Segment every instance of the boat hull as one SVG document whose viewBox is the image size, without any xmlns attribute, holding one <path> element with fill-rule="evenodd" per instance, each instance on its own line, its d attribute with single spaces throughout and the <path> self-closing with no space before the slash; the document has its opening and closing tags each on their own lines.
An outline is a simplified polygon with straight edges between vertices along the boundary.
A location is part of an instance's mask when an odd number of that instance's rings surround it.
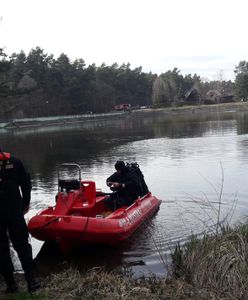
<svg viewBox="0 0 248 300">
<path fill-rule="evenodd" d="M 39 240 L 46 241 L 57 241 L 64 252 L 76 245 L 85 243 L 96 244 L 105 244 L 114 245 L 126 239 L 141 225 L 156 212 L 162 202 L 150 193 L 147 195 L 138 199 L 129 207 L 120 208 L 107 216 L 100 214 L 93 214 L 89 212 L 84 215 L 77 210 L 68 215 L 57 213 L 56 208 L 52 207 L 42 211 L 29 220 L 28 227 L 31 235 Z M 104 200 L 101 196 L 99 199 L 96 199 L 96 203 L 100 204 Z"/>
</svg>

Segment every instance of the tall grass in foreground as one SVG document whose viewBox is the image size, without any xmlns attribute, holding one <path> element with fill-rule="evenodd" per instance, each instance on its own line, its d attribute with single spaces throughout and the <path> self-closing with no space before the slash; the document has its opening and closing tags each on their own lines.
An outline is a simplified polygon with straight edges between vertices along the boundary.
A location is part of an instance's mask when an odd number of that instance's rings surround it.
<svg viewBox="0 0 248 300">
<path fill-rule="evenodd" d="M 156 299 L 167 300 L 193 299 L 191 295 L 199 295 L 198 291 L 193 292 L 191 287 L 187 284 L 183 284 L 179 279 L 174 282 L 163 279 L 159 279 L 155 277 L 135 279 L 135 280 L 130 277 L 123 276 L 114 272 L 106 272 L 104 269 L 96 268 L 89 270 L 85 273 L 80 273 L 76 268 L 69 268 L 58 274 L 54 274 L 44 279 L 46 282 L 46 287 L 32 295 L 25 292 L 18 293 L 10 295 L 4 295 L 0 293 L 0 299 L 9 300 L 29 300 L 33 299 L 42 300 L 71 300 L 75 299 L 92 300 L 131 300 L 158 300 Z M 20 279 L 19 285 L 23 284 L 24 279 Z"/>
<path fill-rule="evenodd" d="M 241 224 L 232 228 L 228 224 L 228 220 L 233 214 L 234 209 L 236 205 L 237 199 L 234 200 L 231 209 L 221 222 L 222 194 L 223 196 L 224 174 L 223 169 L 221 164 L 222 175 L 221 180 L 220 191 L 215 190 L 217 197 L 217 208 L 213 206 L 206 196 L 201 203 L 209 204 L 213 211 L 216 218 L 214 226 L 210 228 L 206 232 L 202 238 L 198 238 L 192 235 L 190 240 L 182 247 L 179 242 L 172 252 L 172 269 L 174 278 L 178 278 L 200 290 L 207 290 L 215 297 L 212 299 L 244 299 L 248 299 L 248 224 Z M 215 230 L 211 229 L 215 227 Z"/>
<path fill-rule="evenodd" d="M 158 225 L 156 229 L 156 237 L 159 233 L 159 238 L 155 239 L 153 235 L 154 231 L 150 230 L 152 222 L 148 220 L 145 223 L 149 237 L 152 241 L 159 258 L 167 274 L 170 275 L 175 273 L 171 268 L 171 259 L 170 254 L 173 253 L 172 258 L 175 260 L 177 256 L 179 261 L 174 263 L 180 265 L 181 255 L 185 244 L 190 245 L 188 244 L 198 243 L 198 240 L 207 236 L 217 236 L 222 233 L 224 226 L 228 227 L 236 208 L 237 200 L 236 194 L 230 206 L 223 201 L 224 181 L 224 171 L 221 161 L 220 163 L 221 174 L 220 177 L 220 181 L 217 187 L 206 178 L 201 175 L 204 180 L 210 187 L 214 194 L 214 199 L 209 199 L 205 193 L 201 192 L 201 195 L 196 197 L 186 193 L 187 198 L 185 199 L 190 203 L 194 203 L 195 210 L 185 207 L 179 202 L 175 202 L 178 215 L 176 224 L 180 231 L 180 222 L 182 225 L 182 234 L 176 241 L 173 235 L 170 239 L 166 232 L 166 228 L 163 228 L 163 232 L 161 234 Z M 169 254 L 165 253 L 164 248 L 163 241 L 167 241 L 166 249 L 169 249 Z M 193 224 L 189 222 L 191 218 L 193 220 Z M 192 224 L 194 229 L 191 228 Z M 176 266 L 172 266 L 173 269 Z"/>
<path fill-rule="evenodd" d="M 173 268 L 175 277 L 180 278 L 190 284 L 199 289 L 208 289 L 220 297 L 217 299 L 248 299 L 248 225 L 244 224 L 233 229 L 227 228 L 222 228 L 222 232 L 218 235 L 210 236 L 205 235 L 203 239 L 196 239 L 193 237 L 182 250 L 179 245 L 172 255 L 174 268 Z"/>
</svg>

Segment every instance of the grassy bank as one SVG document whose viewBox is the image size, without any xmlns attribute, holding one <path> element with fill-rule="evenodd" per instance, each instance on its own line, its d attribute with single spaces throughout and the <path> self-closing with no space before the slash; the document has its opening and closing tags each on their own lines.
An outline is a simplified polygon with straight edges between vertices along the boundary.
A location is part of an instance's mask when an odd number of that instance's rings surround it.
<svg viewBox="0 0 248 300">
<path fill-rule="evenodd" d="M 123 276 L 123 275 L 107 272 L 101 269 L 96 269 L 90 270 L 85 274 L 81 274 L 78 270 L 70 268 L 59 274 L 53 274 L 46 278 L 42 278 L 46 286 L 42 290 L 31 295 L 25 292 L 25 283 L 21 276 L 18 281 L 20 289 L 20 292 L 15 294 L 9 295 L 0 294 L 0 299 L 9 300 L 28 300 L 32 299 L 45 300 L 55 299 L 62 300 L 76 299 L 99 300 L 107 299 L 110 300 L 128 300 L 132 299 L 137 300 L 156 299 L 206 299 L 204 298 L 200 298 L 201 291 L 199 291 L 189 284 L 179 279 L 164 279 L 153 277 L 133 280 L 132 278 Z"/>
<path fill-rule="evenodd" d="M 182 251 L 179 246 L 173 254 L 174 268 L 173 266 L 174 275 L 198 289 L 206 289 L 216 296 L 212 299 L 248 299 L 248 225 L 246 224 L 233 229 L 227 228 L 222 228 L 222 233 L 215 236 L 206 236 L 200 240 L 193 238 Z"/>
<path fill-rule="evenodd" d="M 200 240 L 194 238 L 182 249 L 178 246 L 172 255 L 173 260 L 172 275 L 170 278 L 159 278 L 155 277 L 134 279 L 130 276 L 125 276 L 121 274 L 106 271 L 102 269 L 92 269 L 83 274 L 76 269 L 68 268 L 62 272 L 57 274 L 52 274 L 48 277 L 43 279 L 46 287 L 34 295 L 30 295 L 25 292 L 26 288 L 22 275 L 18 278 L 20 289 L 20 293 L 7 296 L 0 294 L 0 299 L 10 299 L 14 300 L 29 299 L 62 299 L 117 299 L 172 299 L 176 300 L 183 299 L 213 299 L 218 300 L 243 299 L 247 299 L 248 289 L 248 225 L 241 225 L 236 228 L 230 229 L 226 228 L 222 230 L 220 234 L 213 236 L 206 236 Z"/>
</svg>

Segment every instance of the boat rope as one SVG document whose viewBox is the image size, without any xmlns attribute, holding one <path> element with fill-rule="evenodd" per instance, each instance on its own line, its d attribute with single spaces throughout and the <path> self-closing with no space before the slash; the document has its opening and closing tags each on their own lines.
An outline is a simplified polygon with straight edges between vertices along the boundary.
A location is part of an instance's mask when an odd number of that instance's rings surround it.
<svg viewBox="0 0 248 300">
<path fill-rule="evenodd" d="M 41 230 L 41 228 L 45 228 L 45 227 L 50 225 L 51 224 L 56 222 L 60 220 L 59 219 L 62 217 L 58 216 L 60 217 L 56 217 L 46 223 L 39 227 Z"/>
<path fill-rule="evenodd" d="M 83 234 L 86 230 L 89 222 L 89 217 L 87 217 L 87 219 L 86 223 L 82 232 Z"/>
</svg>

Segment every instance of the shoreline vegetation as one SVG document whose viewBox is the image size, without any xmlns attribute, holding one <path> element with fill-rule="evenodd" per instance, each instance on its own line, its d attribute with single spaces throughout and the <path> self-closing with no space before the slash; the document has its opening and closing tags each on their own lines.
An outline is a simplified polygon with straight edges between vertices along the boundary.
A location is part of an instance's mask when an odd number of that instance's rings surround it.
<svg viewBox="0 0 248 300">
<path fill-rule="evenodd" d="M 0 118 L 3 122 L 7 119 L 20 118 L 47 117 L 51 116 L 84 113 L 91 111 L 97 113 L 105 113 L 120 105 L 129 104 L 133 107 L 152 106 L 168 106 L 205 103 L 205 104 L 224 103 L 241 99 L 247 100 L 247 81 L 248 63 L 241 60 L 234 70 L 235 77 L 234 81 L 224 79 L 221 71 L 213 81 L 201 77 L 195 73 L 182 75 L 180 70 L 176 67 L 158 74 L 150 72 L 144 72 L 141 66 L 132 68 L 129 62 L 120 64 L 114 62 L 110 65 L 93 63 L 88 66 L 83 58 L 71 59 L 63 52 L 57 57 L 36 45 L 28 54 L 22 50 L 18 53 L 8 54 L 0 47 L 0 99 L 1 103 Z"/>
<path fill-rule="evenodd" d="M 102 268 L 95 268 L 81 273 L 74 267 L 67 266 L 62 272 L 42 278 L 45 287 L 34 294 L 27 294 L 24 277 L 20 274 L 16 274 L 20 290 L 20 292 L 15 294 L 7 295 L 0 293 L 0 299 L 10 300 L 33 299 L 47 300 L 54 299 L 68 300 L 71 299 L 85 299 L 96 300 L 104 299 L 117 300 L 142 299 L 187 300 L 216 299 L 214 300 L 247 299 L 248 287 L 247 283 L 248 273 L 248 224 L 243 224 L 232 228 L 226 227 L 222 227 L 220 233 L 215 235 L 206 235 L 202 239 L 198 239 L 193 236 L 189 242 L 183 247 L 177 246 L 171 254 L 172 258 L 171 275 L 166 277 L 157 277 L 151 274 L 150 277 L 134 279 L 131 275 L 126 275 L 111 271 L 107 271 Z M 3 281 L 0 282 L 1 291 L 3 288 Z"/>
<path fill-rule="evenodd" d="M 32 127 L 31 128 L 37 127 L 63 125 L 69 125 L 87 121 L 95 120 L 99 120 L 113 118 L 117 118 L 125 116 L 130 113 L 130 111 L 114 111 L 114 112 L 95 114 L 92 113 L 77 115 L 57 116 L 51 117 L 25 118 L 21 119 L 14 119 L 10 121 L 0 123 L 0 129 L 7 130 Z M 161 113 L 170 115 L 179 114 L 186 114 L 209 113 L 216 113 L 235 112 L 239 112 L 248 111 L 248 102 L 233 102 L 231 103 L 227 103 L 208 105 L 198 105 L 175 107 L 160 108 L 156 108 L 136 109 L 131 111 L 132 114 L 153 113 Z"/>
</svg>

